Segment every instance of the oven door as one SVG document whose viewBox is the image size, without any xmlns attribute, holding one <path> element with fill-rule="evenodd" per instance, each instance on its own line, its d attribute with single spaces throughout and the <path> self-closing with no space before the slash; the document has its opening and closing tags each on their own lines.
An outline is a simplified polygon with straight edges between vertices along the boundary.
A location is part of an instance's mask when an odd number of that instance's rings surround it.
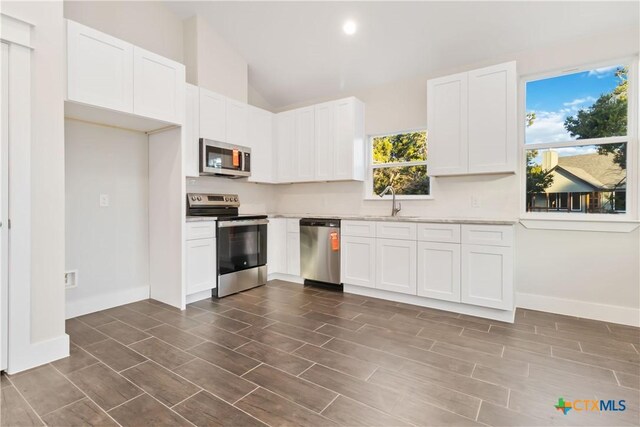
<svg viewBox="0 0 640 427">
<path fill-rule="evenodd" d="M 218 276 L 266 265 L 267 261 L 267 219 L 252 219 L 247 220 L 219 221 L 217 238 L 218 248 Z"/>
<path fill-rule="evenodd" d="M 200 173 L 204 175 L 224 175 L 240 177 L 250 176 L 250 149 L 220 142 L 200 139 Z"/>
</svg>

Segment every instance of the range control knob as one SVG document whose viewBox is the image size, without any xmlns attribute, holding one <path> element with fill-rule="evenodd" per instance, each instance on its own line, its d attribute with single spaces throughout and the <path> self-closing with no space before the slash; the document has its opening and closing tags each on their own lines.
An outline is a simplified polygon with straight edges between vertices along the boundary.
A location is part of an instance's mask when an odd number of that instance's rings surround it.
<svg viewBox="0 0 640 427">
<path fill-rule="evenodd" d="M 238 196 L 234 197 L 234 201 L 237 202 L 238 202 L 238 197 L 236 197 Z"/>
<path fill-rule="evenodd" d="M 197 196 L 197 200 L 200 201 L 202 200 L 202 197 L 201 196 Z"/>
<path fill-rule="evenodd" d="M 191 200 L 194 201 L 196 200 L 196 196 L 191 196 Z"/>
</svg>

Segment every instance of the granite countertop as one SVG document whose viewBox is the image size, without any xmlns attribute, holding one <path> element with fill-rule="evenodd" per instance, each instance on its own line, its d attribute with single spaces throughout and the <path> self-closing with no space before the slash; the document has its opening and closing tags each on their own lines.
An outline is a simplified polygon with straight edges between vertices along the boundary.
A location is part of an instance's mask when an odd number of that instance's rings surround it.
<svg viewBox="0 0 640 427">
<path fill-rule="evenodd" d="M 480 219 L 474 218 L 441 218 L 410 216 L 404 216 L 400 215 L 395 217 L 389 216 L 359 215 L 348 214 L 346 215 L 326 215 L 304 214 L 270 214 L 269 217 L 278 218 L 338 218 L 344 220 L 380 221 L 410 222 L 423 223 L 445 223 L 468 224 L 506 225 L 512 225 L 518 222 L 517 220 Z"/>
</svg>

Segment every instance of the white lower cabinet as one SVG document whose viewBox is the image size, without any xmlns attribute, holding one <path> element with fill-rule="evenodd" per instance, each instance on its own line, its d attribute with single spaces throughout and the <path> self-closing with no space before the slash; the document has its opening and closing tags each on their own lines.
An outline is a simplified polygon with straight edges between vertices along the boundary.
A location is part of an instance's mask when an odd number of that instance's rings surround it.
<svg viewBox="0 0 640 427">
<path fill-rule="evenodd" d="M 416 241 L 392 239 L 376 239 L 376 288 L 389 291 L 416 295 Z"/>
<path fill-rule="evenodd" d="M 286 273 L 290 275 L 296 276 L 300 276 L 300 232 L 287 232 L 286 263 Z"/>
<path fill-rule="evenodd" d="M 417 295 L 420 296 L 443 300 L 457 302 L 461 301 L 460 287 L 461 251 L 460 244 L 454 243 L 418 242 L 417 257 Z"/>
<path fill-rule="evenodd" d="M 512 247 L 507 247 L 483 245 L 466 245 L 462 244 L 462 261 L 461 302 L 499 309 L 513 309 L 513 278 L 514 272 L 513 265 L 514 259 Z"/>
<path fill-rule="evenodd" d="M 270 218 L 268 226 L 268 274 L 285 274 L 295 276 L 300 276 L 300 244 L 299 219 L 295 218 Z"/>
<path fill-rule="evenodd" d="M 342 236 L 341 241 L 341 282 L 354 285 L 375 288 L 376 274 L 376 238 L 353 236 Z"/>
<path fill-rule="evenodd" d="M 187 295 L 215 288 L 216 286 L 216 238 L 207 238 L 205 239 L 188 240 L 186 243 L 186 279 Z"/>
</svg>

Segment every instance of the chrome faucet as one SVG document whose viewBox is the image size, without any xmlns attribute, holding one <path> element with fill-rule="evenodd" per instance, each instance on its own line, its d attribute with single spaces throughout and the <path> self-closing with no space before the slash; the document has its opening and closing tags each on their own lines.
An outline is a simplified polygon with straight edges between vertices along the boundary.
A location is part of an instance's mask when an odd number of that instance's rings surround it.
<svg viewBox="0 0 640 427">
<path fill-rule="evenodd" d="M 398 202 L 396 207 L 396 196 L 395 191 L 392 186 L 387 186 L 380 195 L 378 196 L 382 198 L 385 195 L 390 191 L 392 195 L 392 216 L 396 216 L 399 211 L 401 211 L 401 204 Z"/>
</svg>

